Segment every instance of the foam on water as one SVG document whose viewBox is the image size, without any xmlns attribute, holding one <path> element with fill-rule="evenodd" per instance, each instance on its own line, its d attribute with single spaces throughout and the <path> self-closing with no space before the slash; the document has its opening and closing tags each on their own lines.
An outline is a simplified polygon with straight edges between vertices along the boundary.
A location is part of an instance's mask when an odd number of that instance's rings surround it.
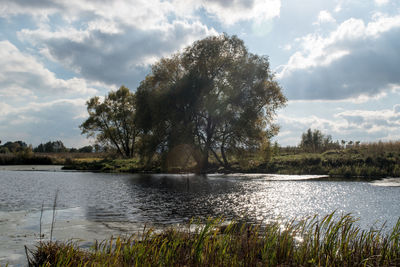
<svg viewBox="0 0 400 267">
<path fill-rule="evenodd" d="M 400 187 L 400 178 L 383 178 L 385 179 L 377 180 L 370 183 L 375 186 L 390 187 Z"/>
<path fill-rule="evenodd" d="M 292 175 L 270 174 L 266 174 L 254 173 L 248 174 L 238 173 L 234 173 L 232 174 L 211 174 L 207 175 L 208 177 L 213 178 L 238 178 L 259 179 L 264 179 L 270 181 L 291 181 L 308 180 L 324 178 L 330 177 L 327 175 Z"/>
</svg>

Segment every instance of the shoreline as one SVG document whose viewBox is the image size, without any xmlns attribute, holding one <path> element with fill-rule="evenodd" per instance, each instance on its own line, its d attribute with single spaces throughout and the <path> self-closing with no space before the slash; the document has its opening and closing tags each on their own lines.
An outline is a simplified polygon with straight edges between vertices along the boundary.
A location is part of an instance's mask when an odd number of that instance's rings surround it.
<svg viewBox="0 0 400 267">
<path fill-rule="evenodd" d="M 237 222 L 232 222 L 224 224 L 222 219 L 209 219 L 204 223 L 198 222 L 179 229 L 169 228 L 156 233 L 151 229 L 145 230 L 140 234 L 128 237 L 116 236 L 96 243 L 89 248 L 83 249 L 79 247 L 78 243 L 69 241 L 63 242 L 39 242 L 35 249 L 28 249 L 27 258 L 29 266 L 39 266 L 47 264 L 60 266 L 83 264 L 128 266 L 132 265 L 157 266 L 255 266 L 263 265 L 274 266 L 312 266 L 316 265 L 351 266 L 365 265 L 382 266 L 394 266 L 400 263 L 400 251 L 398 247 L 400 240 L 400 219 L 391 231 L 384 233 L 380 229 L 361 230 L 352 216 L 332 213 L 320 219 L 314 217 L 297 221 L 287 221 L 282 224 L 278 222 L 270 222 L 264 225 L 259 224 L 255 225 Z"/>
<path fill-rule="evenodd" d="M 289 172 L 291 171 L 285 171 L 273 172 L 263 171 L 259 169 L 254 170 L 226 169 L 215 169 L 202 173 L 197 173 L 191 169 L 191 170 L 170 171 L 166 172 L 161 170 L 135 169 L 125 169 L 114 165 L 111 169 L 109 165 L 107 169 L 98 168 L 103 165 L 97 163 L 100 162 L 86 162 L 84 163 L 71 165 L 53 164 L 40 165 L 32 164 L 24 164 L 0 165 L 0 171 L 38 171 L 61 172 L 69 172 L 74 171 L 100 173 L 105 173 L 148 174 L 180 174 L 213 175 L 250 174 L 277 175 L 312 175 L 321 176 L 321 179 L 330 179 L 351 180 L 370 181 L 386 179 L 400 179 L 400 177 L 386 176 L 384 175 L 368 176 L 337 174 L 331 174 L 328 172 L 324 173 L 318 172 L 314 173 L 297 171 Z M 109 164 L 110 161 L 104 161 Z"/>
</svg>

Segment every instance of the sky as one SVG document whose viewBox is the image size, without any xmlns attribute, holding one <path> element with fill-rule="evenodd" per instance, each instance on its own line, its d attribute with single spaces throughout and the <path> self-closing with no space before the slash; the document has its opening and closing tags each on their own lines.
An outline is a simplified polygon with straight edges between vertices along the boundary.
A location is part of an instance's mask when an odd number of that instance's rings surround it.
<svg viewBox="0 0 400 267">
<path fill-rule="evenodd" d="M 277 112 L 276 120 L 280 127 L 280 133 L 273 139 L 283 146 L 296 145 L 300 142 L 301 134 L 309 128 L 321 130 L 325 134 L 330 134 L 334 140 L 370 142 L 400 139 L 400 1 L 394 0 L 230 0 L 0 0 L 0 140 L 7 141 L 22 140 L 35 146 L 50 140 L 62 140 L 67 147 L 79 147 L 94 141 L 80 134 L 79 126 L 87 117 L 85 102 L 92 96 L 104 96 L 111 90 L 117 90 L 122 84 L 134 91 L 149 72 L 151 64 L 183 49 L 197 40 L 213 35 L 224 33 L 237 36 L 243 40 L 251 53 L 268 56 L 274 74 L 288 100 L 286 107 Z"/>
</svg>

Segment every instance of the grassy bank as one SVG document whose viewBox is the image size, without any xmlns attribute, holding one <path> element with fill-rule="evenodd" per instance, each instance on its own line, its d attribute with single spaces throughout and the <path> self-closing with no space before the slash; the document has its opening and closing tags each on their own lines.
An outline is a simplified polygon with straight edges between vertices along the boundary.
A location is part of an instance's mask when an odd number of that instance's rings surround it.
<svg viewBox="0 0 400 267">
<path fill-rule="evenodd" d="M 67 165 L 73 162 L 95 162 L 93 161 L 104 159 L 106 155 L 103 153 L 36 153 L 29 151 L 23 151 L 25 152 L 10 153 L 4 154 L 0 154 L 0 165 Z"/>
<path fill-rule="evenodd" d="M 387 177 L 400 177 L 400 152 L 390 152 L 370 153 L 365 150 L 347 149 L 345 150 L 332 150 L 321 153 L 304 153 L 300 152 L 292 153 L 281 153 L 274 156 L 267 161 L 262 160 L 260 156 L 248 156 L 244 159 L 237 160 L 233 160 L 230 168 L 218 168 L 215 162 L 211 162 L 211 167 L 210 172 L 231 172 L 254 173 L 301 174 L 308 174 L 329 175 L 333 177 L 343 177 L 347 178 L 354 177 L 369 179 Z M 138 159 L 104 159 L 100 160 L 80 159 L 75 159 L 67 162 L 66 169 L 85 170 L 108 172 L 172 172 L 176 173 L 194 171 L 191 169 L 179 168 L 179 166 L 175 166 L 171 168 L 163 168 L 156 164 L 149 167 L 143 166 Z"/>
<path fill-rule="evenodd" d="M 65 161 L 58 161 L 53 158 L 46 155 L 35 155 L 32 153 L 19 153 L 13 154 L 9 153 L 11 154 L 0 154 L 0 165 L 58 165 L 58 164 L 62 165 Z"/>
<path fill-rule="evenodd" d="M 292 221 L 283 225 L 276 223 L 266 225 L 250 225 L 235 223 L 227 225 L 222 224 L 220 220 L 210 220 L 205 224 L 195 224 L 180 230 L 169 229 L 159 233 L 149 230 L 139 235 L 135 235 L 129 238 L 120 237 L 94 244 L 89 250 L 79 248 L 77 243 L 41 242 L 29 255 L 30 266 L 400 266 L 400 219 L 394 228 L 388 233 L 383 233 L 382 229 L 365 231 L 359 228 L 352 217 L 348 215 L 335 218 L 333 213 L 320 220 L 313 218 L 297 222 Z"/>
<path fill-rule="evenodd" d="M 161 168 L 156 166 L 146 167 L 142 164 L 141 164 L 139 159 L 135 158 L 131 159 L 113 159 L 107 158 L 99 159 L 83 158 L 81 159 L 72 159 L 67 161 L 63 169 L 68 170 L 92 171 L 107 172 L 126 172 L 130 173 L 143 172 L 151 172 L 155 173 L 157 172 L 161 172 Z"/>
<path fill-rule="evenodd" d="M 400 153 L 395 154 L 390 152 L 376 155 L 367 155 L 355 150 L 337 150 L 335 151 L 329 151 L 322 153 L 304 153 L 292 155 L 280 155 L 273 158 L 270 162 L 261 164 L 250 171 L 257 171 L 262 170 L 270 173 L 291 174 L 321 174 L 333 176 L 348 177 L 376 178 L 387 177 L 400 177 Z"/>
<path fill-rule="evenodd" d="M 359 178 L 368 179 L 387 177 L 400 177 L 400 142 L 362 144 L 351 147 L 314 153 L 310 152 L 305 152 L 298 147 L 277 149 L 267 157 L 259 153 L 246 152 L 229 158 L 231 164 L 229 168 L 222 167 L 210 156 L 210 172 L 231 172 L 254 173 L 301 174 L 308 174 L 329 175 L 333 177 Z M 0 165 L 30 164 L 46 164 L 65 165 L 64 169 L 106 172 L 130 172 L 171 173 L 194 172 L 195 168 L 195 162 L 191 162 L 188 167 L 182 167 L 177 164 L 161 164 L 159 158 L 146 165 L 137 157 L 130 159 L 121 159 L 110 154 L 100 153 L 41 153 L 23 152 L 25 153 L 0 154 Z"/>
</svg>

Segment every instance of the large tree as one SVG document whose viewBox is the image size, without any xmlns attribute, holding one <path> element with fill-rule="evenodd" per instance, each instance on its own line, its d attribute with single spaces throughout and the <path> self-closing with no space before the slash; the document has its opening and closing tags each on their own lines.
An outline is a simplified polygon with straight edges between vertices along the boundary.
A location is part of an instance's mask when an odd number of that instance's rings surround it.
<svg viewBox="0 0 400 267">
<path fill-rule="evenodd" d="M 121 156 L 128 157 L 133 157 L 135 150 L 135 143 L 138 132 L 134 122 L 135 110 L 135 96 L 128 88 L 121 86 L 117 91 L 113 91 L 108 94 L 102 102 L 98 96 L 94 97 L 87 101 L 87 109 L 89 116 L 85 122 L 80 127 L 82 131 L 82 134 L 86 134 L 90 137 L 95 137 L 98 143 L 115 148 Z"/>
<path fill-rule="evenodd" d="M 263 141 L 276 133 L 277 127 L 273 123 L 273 119 L 276 109 L 283 106 L 286 100 L 270 69 L 268 58 L 249 53 L 242 40 L 234 36 L 221 35 L 204 39 L 196 42 L 182 52 L 171 57 L 162 59 L 152 67 L 152 71 L 141 84 L 137 91 L 138 104 L 137 108 L 138 122 L 148 138 L 151 145 L 149 150 L 153 152 L 173 151 L 175 147 L 185 144 L 193 148 L 192 154 L 196 161 L 201 172 L 207 170 L 210 155 L 213 155 L 220 164 L 228 167 L 230 163 L 226 153 L 259 148 Z"/>
</svg>

